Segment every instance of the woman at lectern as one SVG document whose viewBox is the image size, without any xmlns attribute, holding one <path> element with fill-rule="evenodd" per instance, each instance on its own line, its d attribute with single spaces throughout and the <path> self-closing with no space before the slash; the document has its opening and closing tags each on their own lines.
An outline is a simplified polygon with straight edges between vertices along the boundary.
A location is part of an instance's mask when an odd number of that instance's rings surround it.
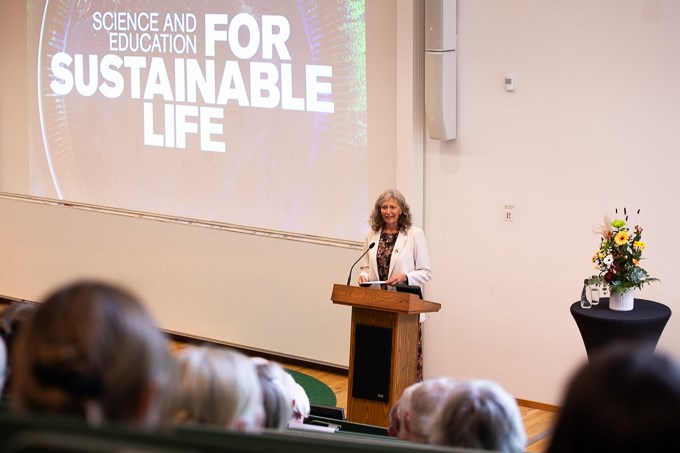
<svg viewBox="0 0 680 453">
<path fill-rule="evenodd" d="M 431 280 L 431 273 L 428 250 L 423 230 L 412 225 L 410 209 L 403 195 L 398 190 L 390 189 L 382 193 L 376 201 L 369 219 L 370 227 L 365 240 L 365 246 L 368 251 L 361 262 L 361 273 L 358 280 L 360 285 L 370 282 L 381 281 L 382 289 L 394 289 L 394 285 L 401 284 L 420 286 Z M 420 323 L 418 345 L 417 381 L 423 381 L 422 338 L 422 323 Z"/>
<path fill-rule="evenodd" d="M 431 273 L 427 246 L 423 230 L 412 225 L 410 209 L 403 195 L 398 190 L 390 189 L 382 193 L 376 201 L 369 219 L 370 227 L 365 240 L 365 248 L 369 250 L 362 260 L 361 267 L 361 272 L 358 280 L 359 284 L 381 281 L 384 289 L 389 289 L 397 284 L 404 284 L 421 286 L 431 279 Z"/>
</svg>

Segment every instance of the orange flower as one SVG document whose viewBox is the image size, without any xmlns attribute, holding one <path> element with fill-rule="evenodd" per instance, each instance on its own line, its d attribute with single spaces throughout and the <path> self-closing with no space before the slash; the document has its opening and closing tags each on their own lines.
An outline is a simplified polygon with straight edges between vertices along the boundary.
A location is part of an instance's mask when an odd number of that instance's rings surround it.
<svg viewBox="0 0 680 453">
<path fill-rule="evenodd" d="M 619 231 L 614 238 L 615 243 L 620 246 L 626 244 L 629 238 L 629 233 L 626 231 Z"/>
</svg>

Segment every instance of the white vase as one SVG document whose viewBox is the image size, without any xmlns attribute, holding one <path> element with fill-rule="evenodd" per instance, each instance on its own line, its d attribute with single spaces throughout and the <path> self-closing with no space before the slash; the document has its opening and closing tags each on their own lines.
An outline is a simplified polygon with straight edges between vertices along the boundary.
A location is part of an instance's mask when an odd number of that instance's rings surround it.
<svg viewBox="0 0 680 453">
<path fill-rule="evenodd" d="M 629 311 L 633 310 L 634 306 L 634 290 L 635 289 L 631 288 L 620 294 L 616 294 L 612 293 L 610 296 L 609 308 L 616 311 Z"/>
</svg>

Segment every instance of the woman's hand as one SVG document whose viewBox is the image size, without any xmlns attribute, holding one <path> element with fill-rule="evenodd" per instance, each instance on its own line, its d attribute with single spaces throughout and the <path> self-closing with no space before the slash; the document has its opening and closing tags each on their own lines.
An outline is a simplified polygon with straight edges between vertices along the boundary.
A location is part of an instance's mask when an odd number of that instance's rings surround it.
<svg viewBox="0 0 680 453">
<path fill-rule="evenodd" d="M 358 281 L 359 284 L 361 284 L 367 281 L 368 281 L 367 277 L 363 276 L 365 275 L 360 275 Z"/>
<path fill-rule="evenodd" d="M 407 283 L 408 279 L 407 275 L 403 273 L 400 273 L 393 276 L 385 282 L 389 285 L 393 286 L 397 284 Z"/>
</svg>

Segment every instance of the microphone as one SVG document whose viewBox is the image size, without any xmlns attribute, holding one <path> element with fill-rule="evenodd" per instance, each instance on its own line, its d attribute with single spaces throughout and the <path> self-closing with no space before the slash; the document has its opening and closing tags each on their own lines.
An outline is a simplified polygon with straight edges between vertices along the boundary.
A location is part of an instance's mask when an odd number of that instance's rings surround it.
<svg viewBox="0 0 680 453">
<path fill-rule="evenodd" d="M 375 246 L 375 242 L 372 242 L 368 247 L 355 262 L 351 267 L 350 270 L 347 281 L 347 284 L 349 287 L 351 279 L 352 271 L 354 267 L 368 252 L 371 249 Z"/>
</svg>

